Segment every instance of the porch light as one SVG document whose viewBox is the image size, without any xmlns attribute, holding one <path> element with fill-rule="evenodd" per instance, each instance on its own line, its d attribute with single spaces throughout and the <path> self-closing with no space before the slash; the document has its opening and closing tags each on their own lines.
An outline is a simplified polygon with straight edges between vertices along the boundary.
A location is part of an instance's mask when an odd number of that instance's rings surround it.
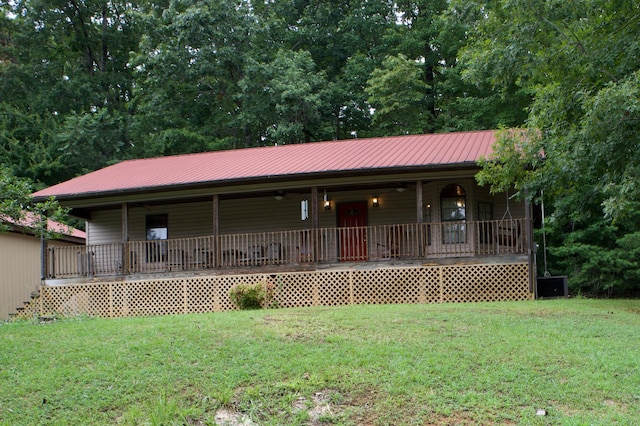
<svg viewBox="0 0 640 426">
<path fill-rule="evenodd" d="M 323 205 L 325 210 L 331 210 L 331 203 L 327 195 L 326 190 L 324 192 L 323 201 Z"/>
<path fill-rule="evenodd" d="M 375 208 L 379 207 L 379 197 L 376 196 L 372 198 L 372 206 Z"/>
</svg>

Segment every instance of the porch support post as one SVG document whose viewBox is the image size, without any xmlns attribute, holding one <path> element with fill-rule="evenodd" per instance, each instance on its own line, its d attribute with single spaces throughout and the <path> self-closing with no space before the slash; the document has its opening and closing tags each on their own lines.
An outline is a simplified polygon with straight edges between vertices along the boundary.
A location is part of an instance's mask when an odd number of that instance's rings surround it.
<svg viewBox="0 0 640 426">
<path fill-rule="evenodd" d="M 534 284 L 537 274 L 536 265 L 533 258 L 533 247 L 534 241 L 533 236 L 531 207 L 528 197 L 528 190 L 525 189 L 525 233 L 526 237 L 525 237 L 527 253 L 527 257 L 529 270 L 529 290 L 530 294 L 534 292 Z"/>
<path fill-rule="evenodd" d="M 423 216 L 423 196 L 422 181 L 418 180 L 416 183 L 416 209 L 418 229 L 417 236 L 418 249 L 417 252 L 419 257 L 423 257 L 424 237 L 422 230 Z"/>
<path fill-rule="evenodd" d="M 128 229 L 128 203 L 124 202 L 121 207 L 122 213 L 122 242 L 124 243 L 128 241 L 129 240 Z"/>
<path fill-rule="evenodd" d="M 212 198 L 212 239 L 212 245 L 213 257 L 212 255 L 213 266 L 216 267 L 221 264 L 221 258 L 219 238 L 219 212 L 220 208 L 219 206 L 220 202 L 218 194 L 214 194 Z"/>
<path fill-rule="evenodd" d="M 312 230 L 311 236 L 310 247 L 312 247 L 312 258 L 314 262 L 317 261 L 318 251 L 318 244 L 317 233 L 319 226 L 319 214 L 318 207 L 319 209 L 318 196 L 318 190 L 316 186 L 311 188 L 311 214 Z"/>
<path fill-rule="evenodd" d="M 130 270 L 131 265 L 130 264 L 131 260 L 128 254 L 129 250 L 127 244 L 129 240 L 128 225 L 128 210 L 129 208 L 128 203 L 124 202 L 121 206 L 121 223 L 122 231 L 122 260 L 123 270 L 120 272 L 123 274 L 127 274 Z"/>
<path fill-rule="evenodd" d="M 41 281 L 44 281 L 47 276 L 47 242 L 45 234 L 47 229 L 47 222 L 45 217 L 44 219 L 44 223 L 42 227 L 41 236 L 40 234 L 41 241 L 41 245 L 40 249 L 41 253 Z"/>
</svg>

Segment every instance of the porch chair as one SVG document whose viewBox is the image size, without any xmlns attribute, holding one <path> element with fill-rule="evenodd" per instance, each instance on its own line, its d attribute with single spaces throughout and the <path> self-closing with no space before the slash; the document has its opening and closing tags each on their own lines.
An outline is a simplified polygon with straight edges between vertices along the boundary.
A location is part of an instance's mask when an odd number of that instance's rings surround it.
<svg viewBox="0 0 640 426">
<path fill-rule="evenodd" d="M 213 266 L 213 252 L 208 248 L 195 248 L 194 251 L 193 263 L 196 268 L 209 268 Z"/>
<path fill-rule="evenodd" d="M 377 243 L 377 258 L 388 260 L 392 258 L 399 258 L 401 253 L 402 227 L 398 225 L 390 225 L 383 228 L 383 234 L 385 228 L 389 228 L 386 231 L 386 236 L 383 235 L 384 243 Z"/>
<path fill-rule="evenodd" d="M 185 260 L 184 251 L 181 249 L 168 249 L 168 266 L 169 270 L 184 269 L 185 264 Z"/>
<path fill-rule="evenodd" d="M 246 261 L 251 264 L 257 265 L 263 263 L 266 259 L 264 252 L 264 247 L 260 245 L 253 245 L 248 248 Z"/>
<path fill-rule="evenodd" d="M 265 257 L 268 262 L 272 264 L 279 263 L 282 257 L 282 247 L 281 243 L 270 243 L 267 247 L 266 254 L 265 252 Z"/>
<path fill-rule="evenodd" d="M 515 248 L 518 244 L 521 232 L 520 223 L 515 220 L 511 218 L 509 219 L 503 219 L 499 222 L 497 230 L 497 244 L 502 247 Z"/>
<path fill-rule="evenodd" d="M 296 248 L 298 251 L 298 262 L 309 262 L 313 260 L 313 254 L 312 249 L 309 243 L 310 236 L 308 231 L 301 231 L 298 238 L 299 244 Z"/>
<path fill-rule="evenodd" d="M 244 261 L 245 257 L 244 253 L 238 250 L 234 249 L 225 249 L 221 251 L 222 259 L 222 266 L 237 266 L 239 263 Z"/>
<path fill-rule="evenodd" d="M 127 264 L 126 261 L 126 255 L 122 257 L 118 265 L 118 269 L 121 274 L 126 274 L 133 273 L 138 271 L 138 253 L 133 249 L 128 250 L 129 255 L 129 259 Z"/>
<path fill-rule="evenodd" d="M 390 225 L 387 238 L 388 252 L 389 257 L 394 258 L 398 258 L 401 256 L 402 236 L 402 227 L 398 225 Z"/>
</svg>

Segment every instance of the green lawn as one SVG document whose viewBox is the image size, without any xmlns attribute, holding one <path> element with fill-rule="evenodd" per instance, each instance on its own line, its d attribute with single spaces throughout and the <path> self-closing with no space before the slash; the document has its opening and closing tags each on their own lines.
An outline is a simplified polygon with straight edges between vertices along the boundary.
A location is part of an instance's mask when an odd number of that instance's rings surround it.
<svg viewBox="0 0 640 426">
<path fill-rule="evenodd" d="M 194 425 L 219 423 L 231 425 L 334 424 L 438 424 L 558 424 L 581 425 L 638 424 L 640 417 L 640 300 L 572 300 L 461 304 L 330 307 L 122 319 L 77 318 L 39 324 L 32 321 L 0 324 L 0 424 L 14 425 L 55 424 L 181 424 Z"/>
</svg>

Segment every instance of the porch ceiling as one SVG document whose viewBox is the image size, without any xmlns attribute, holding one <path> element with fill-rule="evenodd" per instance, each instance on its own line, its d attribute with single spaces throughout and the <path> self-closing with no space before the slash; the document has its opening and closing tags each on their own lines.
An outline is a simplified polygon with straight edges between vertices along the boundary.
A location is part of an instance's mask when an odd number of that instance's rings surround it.
<svg viewBox="0 0 640 426">
<path fill-rule="evenodd" d="M 132 206 L 139 205 L 149 206 L 154 205 L 175 204 L 211 201 L 213 194 L 217 194 L 222 201 L 234 199 L 268 197 L 279 195 L 310 194 L 313 186 L 332 193 L 346 191 L 395 189 L 402 187 L 409 189 L 415 188 L 415 183 L 419 180 L 425 183 L 442 180 L 473 178 L 478 169 L 476 165 L 463 167 L 450 167 L 419 173 L 405 170 L 404 173 L 379 175 L 369 173 L 352 176 L 336 174 L 315 179 L 296 179 L 292 177 L 285 179 L 275 179 L 265 182 L 218 186 L 212 184 L 200 187 L 182 187 L 170 189 L 166 188 L 162 191 L 131 191 L 114 194 L 102 194 L 91 197 L 60 198 L 61 205 L 72 209 L 71 214 L 76 217 L 88 219 L 91 211 L 115 209 L 119 209 L 124 202 Z"/>
</svg>

